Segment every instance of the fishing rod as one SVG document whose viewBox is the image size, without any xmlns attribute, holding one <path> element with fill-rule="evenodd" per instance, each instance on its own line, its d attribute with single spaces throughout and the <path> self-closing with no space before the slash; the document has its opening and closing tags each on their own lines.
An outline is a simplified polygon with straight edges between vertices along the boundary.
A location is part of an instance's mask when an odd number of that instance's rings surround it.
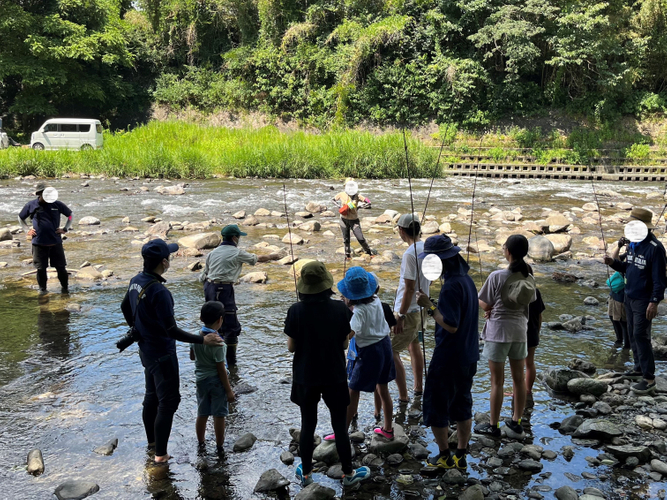
<svg viewBox="0 0 667 500">
<path fill-rule="evenodd" d="M 666 209 L 667 209 L 667 203 L 665 203 L 661 212 L 658 218 L 656 223 L 659 224 L 660 222 L 660 220 L 664 214 Z M 663 202 L 665 198 L 665 196 L 667 193 L 667 183 L 665 183 L 665 186 L 663 192 Z M 666 233 L 667 231 L 667 225 L 666 227 Z"/>
<path fill-rule="evenodd" d="M 471 200 L 471 209 L 469 230 L 467 243 L 466 250 L 467 253 L 466 260 L 469 266 L 470 247 L 472 232 L 472 228 L 474 220 L 476 191 L 477 180 L 478 178 L 479 164 L 481 159 L 481 155 L 478 155 L 477 163 L 476 163 L 474 180 L 472 193 Z M 480 278 L 483 278 L 481 253 L 480 255 L 479 251 L 479 245 L 477 248 L 478 252 L 480 272 Z M 478 150 L 481 148 L 485 134 L 483 133 L 480 139 Z"/>
<path fill-rule="evenodd" d="M 601 209 L 595 186 L 594 179 L 595 175 L 591 175 L 591 183 L 592 189 L 598 212 L 598 221 L 599 227 L 601 234 L 603 246 L 603 252 L 606 256 L 607 247 L 606 243 L 603 229 L 602 224 L 601 213 Z M 605 269 L 608 281 L 610 277 L 609 267 L 605 265 Z M 589 170 L 590 168 L 590 160 L 589 162 Z M 667 184 L 666 187 L 667 190 Z"/>
<path fill-rule="evenodd" d="M 294 280 L 295 292 L 297 300 L 299 302 L 299 297 L 297 285 L 295 262 L 293 247 L 292 235 L 289 218 L 289 213 L 287 205 L 286 196 L 286 186 L 283 182 L 283 189 L 284 207 L 287 221 L 287 225 L 290 244 L 289 242 L 292 265 L 292 271 Z"/>
</svg>

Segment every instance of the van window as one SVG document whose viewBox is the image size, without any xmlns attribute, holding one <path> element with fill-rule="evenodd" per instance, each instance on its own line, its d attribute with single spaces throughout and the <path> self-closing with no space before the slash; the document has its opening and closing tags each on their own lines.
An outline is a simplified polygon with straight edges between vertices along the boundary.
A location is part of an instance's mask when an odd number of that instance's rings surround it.
<svg viewBox="0 0 667 500">
<path fill-rule="evenodd" d="M 97 133 L 101 134 L 103 133 L 103 129 L 101 124 L 96 124 L 96 131 Z"/>
<path fill-rule="evenodd" d="M 77 125 L 75 124 L 60 124 L 60 132 L 77 132 Z"/>
<path fill-rule="evenodd" d="M 90 131 L 91 124 L 79 124 L 78 127 L 78 131 L 81 132 L 86 133 Z"/>
<path fill-rule="evenodd" d="M 54 123 L 49 123 L 51 124 L 47 124 L 44 128 L 44 132 L 57 132 L 58 130 L 58 124 Z"/>
</svg>

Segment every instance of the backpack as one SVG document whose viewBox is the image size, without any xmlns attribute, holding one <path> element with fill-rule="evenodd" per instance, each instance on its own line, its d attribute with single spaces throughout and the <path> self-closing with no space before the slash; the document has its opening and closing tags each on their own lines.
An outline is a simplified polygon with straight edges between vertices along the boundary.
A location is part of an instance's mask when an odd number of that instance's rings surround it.
<svg viewBox="0 0 667 500">
<path fill-rule="evenodd" d="M 617 271 L 606 281 L 607 286 L 613 291 L 611 292 L 618 293 L 624 290 L 625 286 L 625 278 L 623 274 Z"/>
</svg>

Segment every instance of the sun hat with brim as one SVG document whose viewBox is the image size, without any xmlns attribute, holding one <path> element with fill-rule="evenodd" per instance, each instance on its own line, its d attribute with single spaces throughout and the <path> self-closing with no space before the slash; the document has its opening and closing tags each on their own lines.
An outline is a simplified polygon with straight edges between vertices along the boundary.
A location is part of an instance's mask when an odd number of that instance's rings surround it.
<svg viewBox="0 0 667 500">
<path fill-rule="evenodd" d="M 224 237 L 229 236 L 247 236 L 247 233 L 241 231 L 237 224 L 226 225 L 221 231 L 221 235 Z"/>
<path fill-rule="evenodd" d="M 337 285 L 338 289 L 343 296 L 350 300 L 358 300 L 370 297 L 374 295 L 377 288 L 377 280 L 362 267 L 356 266 L 349 269 L 343 279 Z"/>
<path fill-rule="evenodd" d="M 317 261 L 306 263 L 301 270 L 300 276 L 297 282 L 297 290 L 303 294 L 316 294 L 332 288 L 334 282 L 333 277 L 326 267 L 324 263 Z"/>
<path fill-rule="evenodd" d="M 35 195 L 39 195 L 41 193 L 48 187 L 49 187 L 47 183 L 43 182 L 40 182 L 36 185 L 34 193 Z"/>
<path fill-rule="evenodd" d="M 520 272 L 515 272 L 508 277 L 501 289 L 501 299 L 505 307 L 512 310 L 519 310 L 524 308 L 530 304 L 535 296 L 536 290 L 534 278 L 530 274 L 527 278 Z"/>
<path fill-rule="evenodd" d="M 641 208 L 633 208 L 630 214 L 630 218 L 632 219 L 641 221 L 645 223 L 648 229 L 656 229 L 652 222 L 653 213 L 649 210 Z"/>
<path fill-rule="evenodd" d="M 425 258 L 428 254 L 434 254 L 443 259 L 448 259 L 456 255 L 461 252 L 461 248 L 453 244 L 453 243 L 450 237 L 446 235 L 437 235 L 427 238 L 424 244 L 424 251 L 419 254 L 418 258 L 421 259 Z"/>
</svg>

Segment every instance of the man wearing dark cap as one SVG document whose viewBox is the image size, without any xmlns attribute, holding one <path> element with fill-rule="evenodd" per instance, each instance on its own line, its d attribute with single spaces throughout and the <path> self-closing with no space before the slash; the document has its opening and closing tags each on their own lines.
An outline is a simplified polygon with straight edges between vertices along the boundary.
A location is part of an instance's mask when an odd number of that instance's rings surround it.
<svg viewBox="0 0 667 500">
<path fill-rule="evenodd" d="M 56 269 L 58 278 L 62 288 L 62 293 L 68 293 L 68 274 L 66 268 L 66 260 L 61 235 L 67 232 L 72 224 L 72 212 L 65 204 L 60 201 L 47 202 L 42 195 L 47 188 L 58 196 L 56 191 L 43 182 L 37 184 L 34 194 L 38 197 L 25 205 L 18 216 L 20 223 L 27 232 L 28 236 L 32 238 L 32 248 L 33 264 L 37 270 L 37 278 L 40 294 L 47 294 L 47 268 L 49 264 Z M 64 227 L 60 228 L 61 214 L 68 218 Z M 32 228 L 26 223 L 29 217 L 32 221 Z"/>
<path fill-rule="evenodd" d="M 178 328 L 174 316 L 174 303 L 172 295 L 164 285 L 166 281 L 162 276 L 170 268 L 170 255 L 178 250 L 178 244 L 168 244 L 159 238 L 146 243 L 142 248 L 143 271 L 131 279 L 127 292 L 121 305 L 121 309 L 128 324 L 138 332 L 140 338 L 138 342 L 140 358 L 145 370 L 145 392 L 142 417 L 149 447 L 155 446 L 155 463 L 165 463 L 170 457 L 166 451 L 174 415 L 180 403 L 179 382 L 179 369 L 175 343 L 176 340 L 193 344 L 220 345 L 222 341 L 218 334 L 211 333 L 204 336 L 193 335 Z"/>
<path fill-rule="evenodd" d="M 278 253 L 258 256 L 238 248 L 239 238 L 248 235 L 235 224 L 224 226 L 221 232 L 223 240 L 220 246 L 208 254 L 204 268 L 199 278 L 204 284 L 205 301 L 220 301 L 225 306 L 225 319 L 219 331 L 227 346 L 226 358 L 228 367 L 236 366 L 236 353 L 241 326 L 237 317 L 237 309 L 233 285 L 237 282 L 244 264 L 254 265 L 259 262 L 282 259 L 282 255 Z"/>
<path fill-rule="evenodd" d="M 631 387 L 634 393 L 639 395 L 651 393 L 655 390 L 655 364 L 651 341 L 651 325 L 658 312 L 658 303 L 663 300 L 667 282 L 665 274 L 666 266 L 666 256 L 664 247 L 651 231 L 656 228 L 652 222 L 652 211 L 640 208 L 633 208 L 630 215 L 630 219 L 642 221 L 648 227 L 648 235 L 640 242 L 629 242 L 625 262 L 605 255 L 604 263 L 616 271 L 624 273 L 626 278 L 625 290 L 625 303 L 628 331 L 635 367 L 624 375 L 630 379 L 639 380 L 639 382 Z"/>
<path fill-rule="evenodd" d="M 444 283 L 440 291 L 437 307 L 432 304 L 427 293 L 418 292 L 417 301 L 436 322 L 435 338 L 436 344 L 428 370 L 425 386 L 423 405 L 424 424 L 431 427 L 440 452 L 437 456 L 429 460 L 429 465 L 446 469 L 455 468 L 462 470 L 467 469 L 466 452 L 471 431 L 472 413 L 472 398 L 471 389 L 479 358 L 478 323 L 479 308 L 476 287 L 468 274 L 469 266 L 460 255 L 460 248 L 454 245 L 447 235 L 431 236 L 425 241 L 423 253 L 418 256 L 422 259 L 428 255 L 437 255 L 442 260 Z M 455 453 L 450 452 L 448 439 L 449 424 L 457 422 L 457 448 Z"/>
</svg>

